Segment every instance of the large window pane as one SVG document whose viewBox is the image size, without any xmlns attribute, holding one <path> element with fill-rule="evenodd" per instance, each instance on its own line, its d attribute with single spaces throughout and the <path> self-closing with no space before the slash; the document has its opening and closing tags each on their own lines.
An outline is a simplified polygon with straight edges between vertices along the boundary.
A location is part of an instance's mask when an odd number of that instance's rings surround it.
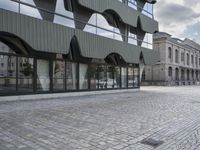
<svg viewBox="0 0 200 150">
<path fill-rule="evenodd" d="M 15 12 L 19 12 L 19 3 L 14 2 L 10 0 L 0 0 L 0 8 L 8 10 Z"/>
<path fill-rule="evenodd" d="M 107 69 L 107 88 L 114 88 L 114 73 L 113 75 L 114 67 L 112 66 L 108 66 Z"/>
<path fill-rule="evenodd" d="M 16 57 L 14 56 L 0 55 L 0 64 L 1 62 L 0 69 L 0 93 L 11 92 L 16 91 L 16 63 L 17 65 L 16 61 Z"/>
<path fill-rule="evenodd" d="M 107 70 L 105 65 L 101 65 L 98 67 L 99 77 L 99 89 L 103 89 L 107 88 L 107 76 L 106 71 L 107 73 L 106 69 Z"/>
<path fill-rule="evenodd" d="M 57 15 L 55 15 L 54 19 L 54 23 L 56 23 L 66 26 L 70 27 L 75 28 L 75 24 L 73 19 L 74 17 L 73 13 L 69 11 L 67 11 L 64 7 L 64 0 L 58 0 L 56 6 L 56 13 L 69 17 L 69 18 L 62 17 Z M 69 19 L 70 18 L 72 19 Z"/>
<path fill-rule="evenodd" d="M 128 87 L 133 87 L 133 70 L 134 72 L 133 68 L 128 68 Z"/>
<path fill-rule="evenodd" d="M 20 13 L 26 15 L 40 19 L 42 19 L 42 18 L 38 10 L 38 9 L 24 5 L 20 5 Z"/>
<path fill-rule="evenodd" d="M 126 88 L 127 86 L 127 68 L 122 67 L 121 70 L 121 82 L 122 88 Z"/>
<path fill-rule="evenodd" d="M 98 89 L 98 70 L 97 65 L 93 64 L 95 65 L 91 65 L 89 69 L 90 79 L 90 88 L 93 89 Z"/>
<path fill-rule="evenodd" d="M 40 91 L 49 91 L 50 89 L 50 76 L 49 65 L 49 61 L 45 60 L 39 60 L 41 59 L 37 60 L 37 90 Z"/>
<path fill-rule="evenodd" d="M 139 87 L 140 79 L 139 72 L 139 68 L 134 68 L 134 87 Z"/>
<path fill-rule="evenodd" d="M 18 60 L 18 91 L 21 92 L 33 92 L 33 58 L 19 57 Z"/>
<path fill-rule="evenodd" d="M 80 64 L 79 67 L 79 88 L 82 89 L 88 89 L 88 65 L 86 64 Z"/>
<path fill-rule="evenodd" d="M 66 82 L 67 90 L 76 90 L 77 88 L 77 65 L 76 63 L 68 62 L 66 64 Z"/>
<path fill-rule="evenodd" d="M 61 91 L 65 90 L 65 61 L 61 61 L 57 60 L 58 61 L 54 61 L 53 64 L 53 89 L 56 91 L 61 90 Z"/>
<path fill-rule="evenodd" d="M 120 88 L 120 67 L 114 67 L 114 88 Z"/>
</svg>

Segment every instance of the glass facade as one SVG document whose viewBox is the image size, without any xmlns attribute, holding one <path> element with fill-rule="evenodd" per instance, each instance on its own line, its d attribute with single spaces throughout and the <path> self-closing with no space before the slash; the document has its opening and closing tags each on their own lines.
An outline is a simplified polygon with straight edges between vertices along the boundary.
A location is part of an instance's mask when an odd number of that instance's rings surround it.
<svg viewBox="0 0 200 150">
<path fill-rule="evenodd" d="M 77 88 L 77 63 L 70 62 L 66 62 L 66 89 L 69 90 L 76 90 Z"/>
<path fill-rule="evenodd" d="M 23 92 L 33 92 L 33 77 L 34 73 L 33 75 L 34 62 L 33 58 L 19 57 L 18 58 L 18 91 Z"/>
<path fill-rule="evenodd" d="M 0 8 L 13 11 L 16 12 L 33 17 L 40 19 L 49 21 L 65 26 L 73 28 L 75 28 L 75 24 L 74 15 L 72 11 L 68 11 L 65 7 L 64 0 L 60 0 L 56 2 L 56 4 L 55 13 L 50 11 L 46 11 L 46 8 L 44 8 L 40 6 L 40 8 L 37 7 L 33 0 L 20 0 L 21 3 L 18 3 L 17 0 L 13 1 L 9 0 L 3 0 L 1 1 L 0 2 Z M 135 34 L 129 31 L 126 35 L 120 32 L 119 28 L 116 23 L 114 19 L 113 19 L 108 23 L 107 19 L 102 15 L 97 13 L 94 13 L 91 17 L 88 22 L 83 22 L 80 20 L 76 20 L 78 24 L 83 24 L 84 27 L 85 25 L 84 31 L 99 35 L 105 37 L 121 41 L 125 40 L 126 38 L 128 39 L 128 43 L 135 45 L 137 45 L 137 34 Z M 145 3 L 144 8 L 139 8 L 143 10 L 142 11 L 141 13 L 150 17 L 153 18 L 153 5 L 148 3 Z M 143 41 L 141 46 L 147 48 L 152 49 L 152 34 L 146 33 L 146 34 Z M 132 8 L 137 10 L 138 5 L 136 0 L 127 0 L 127 5 Z M 121 0 L 117 0 L 121 2 L 123 1 Z"/>
<path fill-rule="evenodd" d="M 65 61 L 57 60 L 55 61 L 53 61 L 53 90 L 56 91 L 64 91 L 65 89 Z"/>
<path fill-rule="evenodd" d="M 50 91 L 50 65 L 48 60 L 38 59 L 37 62 L 37 91 Z"/>
</svg>

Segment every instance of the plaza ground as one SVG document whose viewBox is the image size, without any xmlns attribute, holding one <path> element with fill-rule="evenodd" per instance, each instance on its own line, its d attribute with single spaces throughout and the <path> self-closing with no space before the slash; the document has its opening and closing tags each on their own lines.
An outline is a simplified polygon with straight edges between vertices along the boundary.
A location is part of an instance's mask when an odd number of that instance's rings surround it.
<svg viewBox="0 0 200 150">
<path fill-rule="evenodd" d="M 186 86 L 182 87 L 142 87 L 140 92 L 128 92 L 83 96 L 71 97 L 49 100 L 36 100 L 9 102 L 0 102 L 0 150 L 30 150 L 34 149 L 41 150 L 53 150 L 57 149 L 64 150 L 125 150 L 149 150 L 153 149 L 168 150 L 191 150 L 200 149 L 200 86 Z"/>
</svg>

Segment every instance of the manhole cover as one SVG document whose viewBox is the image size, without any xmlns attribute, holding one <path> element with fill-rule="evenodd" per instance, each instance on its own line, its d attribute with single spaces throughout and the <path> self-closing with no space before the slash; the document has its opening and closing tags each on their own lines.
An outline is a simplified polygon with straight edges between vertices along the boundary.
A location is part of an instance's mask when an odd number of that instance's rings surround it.
<svg viewBox="0 0 200 150">
<path fill-rule="evenodd" d="M 149 145 L 155 148 L 163 144 L 165 142 L 161 141 L 160 141 L 149 138 L 150 139 L 145 139 L 141 141 L 141 144 Z"/>
</svg>

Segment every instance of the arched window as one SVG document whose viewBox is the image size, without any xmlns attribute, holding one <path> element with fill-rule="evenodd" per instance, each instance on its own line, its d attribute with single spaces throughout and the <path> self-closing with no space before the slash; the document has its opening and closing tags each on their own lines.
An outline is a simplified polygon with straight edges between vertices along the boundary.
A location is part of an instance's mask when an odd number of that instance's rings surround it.
<svg viewBox="0 0 200 150">
<path fill-rule="evenodd" d="M 179 52 L 176 48 L 175 55 L 175 62 L 178 63 L 179 63 Z"/>
<path fill-rule="evenodd" d="M 170 46 L 168 49 L 168 58 L 171 59 L 172 59 L 172 50 Z"/>
<path fill-rule="evenodd" d="M 180 69 L 176 68 L 175 73 L 175 78 L 178 82 L 179 78 L 179 70 Z"/>
<path fill-rule="evenodd" d="M 192 80 L 194 80 L 194 70 L 192 70 Z"/>
<path fill-rule="evenodd" d="M 102 36 L 117 40 L 122 41 L 122 37 L 118 28 L 114 27 L 110 25 L 109 24 L 105 18 L 105 17 L 98 13 L 96 13 L 92 15 L 88 22 L 88 24 L 92 24 L 90 25 L 86 25 L 84 29 L 84 31 L 85 31 L 96 34 Z"/>
<path fill-rule="evenodd" d="M 181 69 L 181 80 L 183 80 L 184 82 L 185 78 L 185 73 L 184 69 Z"/>
<path fill-rule="evenodd" d="M 172 67 L 169 67 L 168 70 L 168 76 L 171 77 L 172 77 Z"/>
<path fill-rule="evenodd" d="M 191 71 L 187 70 L 187 80 L 190 80 L 190 72 Z"/>
<path fill-rule="evenodd" d="M 187 52 L 187 65 L 189 65 L 189 60 L 190 62 L 189 58 L 189 54 Z"/>
</svg>

